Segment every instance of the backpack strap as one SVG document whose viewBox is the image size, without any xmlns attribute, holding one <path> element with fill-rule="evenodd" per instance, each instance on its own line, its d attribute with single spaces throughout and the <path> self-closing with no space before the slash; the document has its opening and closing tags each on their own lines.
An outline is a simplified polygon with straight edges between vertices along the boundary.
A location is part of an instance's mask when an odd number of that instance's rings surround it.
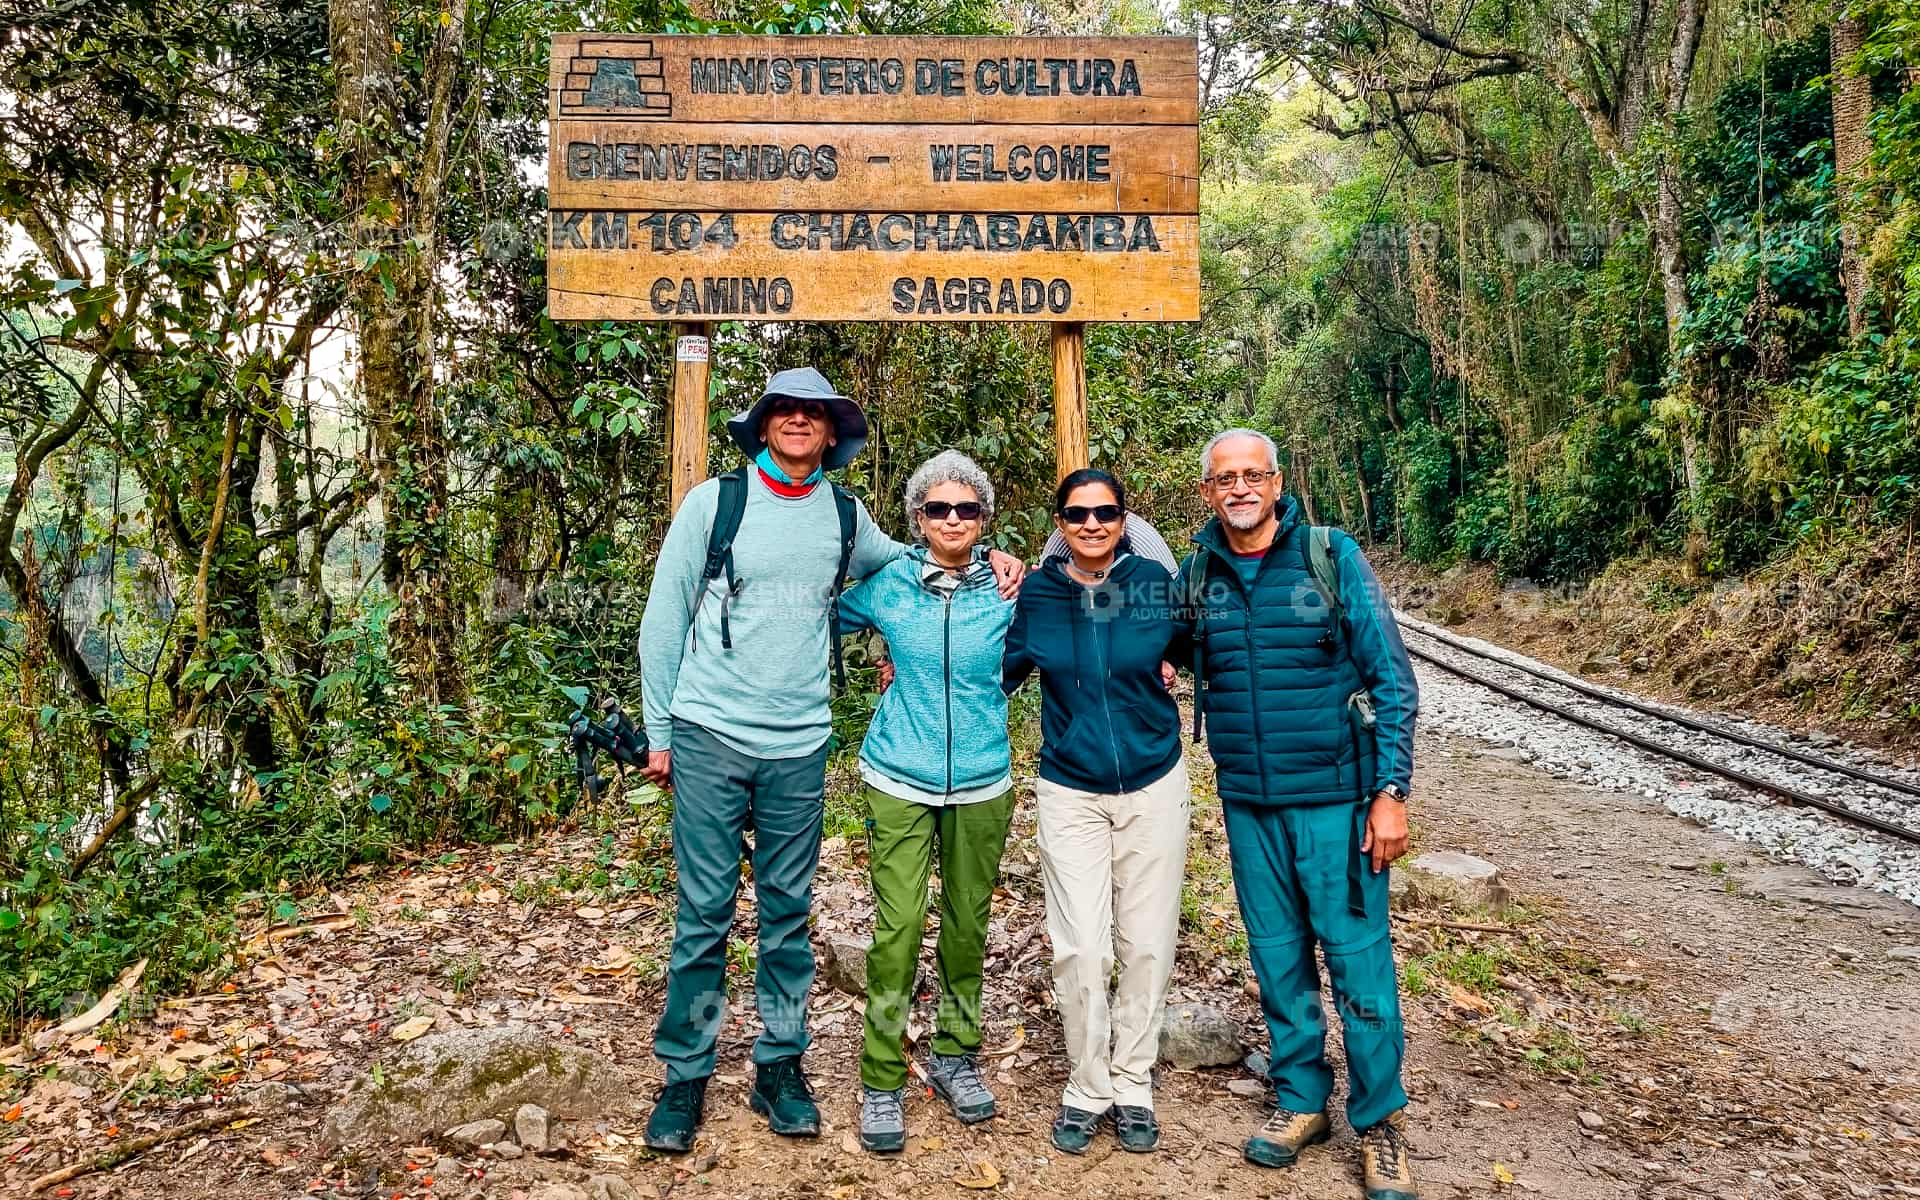
<svg viewBox="0 0 1920 1200">
<path fill-rule="evenodd" d="M 829 480 L 839 521 L 840 548 L 837 568 L 830 587 L 827 617 L 834 682 L 837 688 L 844 690 L 846 685 L 839 621 L 839 602 L 850 567 L 857 535 L 857 503 L 852 493 Z"/>
<path fill-rule="evenodd" d="M 1193 740 L 1197 743 L 1204 739 L 1205 680 L 1204 661 L 1205 624 L 1207 609 L 1205 596 L 1206 578 L 1210 553 L 1204 546 L 1197 546 L 1187 562 L 1186 594 L 1185 600 L 1193 625 L 1191 638 L 1194 694 Z"/>
<path fill-rule="evenodd" d="M 731 598 L 737 593 L 739 585 L 733 570 L 732 546 L 740 527 L 746 503 L 747 468 L 743 466 L 718 477 L 719 491 L 701 577 L 701 596 L 705 595 L 710 585 L 724 574 L 727 583 L 722 593 L 720 616 L 723 648 L 731 649 L 729 613 Z"/>
<path fill-rule="evenodd" d="M 1341 592 L 1338 571 L 1332 548 L 1332 530 L 1329 526 L 1299 526 L 1302 557 L 1315 587 L 1330 610 L 1330 624 L 1336 636 L 1346 642 L 1349 631 L 1348 616 Z"/>
</svg>

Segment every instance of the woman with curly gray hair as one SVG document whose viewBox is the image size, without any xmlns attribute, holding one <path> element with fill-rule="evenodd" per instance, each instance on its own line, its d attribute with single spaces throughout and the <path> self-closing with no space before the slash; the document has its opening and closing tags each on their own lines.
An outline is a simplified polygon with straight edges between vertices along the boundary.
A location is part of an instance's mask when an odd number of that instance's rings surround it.
<svg viewBox="0 0 1920 1200">
<path fill-rule="evenodd" d="M 897 1152 L 905 1146 L 903 1096 L 908 1070 L 903 1044 L 936 856 L 942 885 L 938 964 L 941 995 L 927 1078 L 961 1123 L 974 1124 L 995 1115 L 995 1102 L 974 1061 L 981 1042 L 981 980 L 990 901 L 1014 804 L 1001 658 L 1014 607 L 998 593 L 980 541 L 993 512 L 994 490 L 984 471 L 965 455 L 949 449 L 915 470 L 905 492 L 915 547 L 846 593 L 840 605 L 841 631 L 877 630 L 886 640 L 895 671 L 863 741 L 860 762 L 870 813 L 871 874 L 876 904 L 874 938 L 868 954 L 860 1142 L 870 1152 Z"/>
</svg>

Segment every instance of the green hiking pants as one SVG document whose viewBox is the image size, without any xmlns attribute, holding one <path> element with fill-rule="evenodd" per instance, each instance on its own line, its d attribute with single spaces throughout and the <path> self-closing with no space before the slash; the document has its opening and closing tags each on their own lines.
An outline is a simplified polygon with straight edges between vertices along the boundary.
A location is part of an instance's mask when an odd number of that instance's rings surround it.
<svg viewBox="0 0 1920 1200">
<path fill-rule="evenodd" d="M 902 1040 L 911 1009 L 919 953 L 927 916 L 929 877 L 937 858 L 940 880 L 940 927 L 937 949 L 940 995 L 933 1051 L 950 1056 L 977 1052 L 981 1042 L 982 967 L 990 902 L 1014 806 L 1013 789 L 992 800 L 938 807 L 907 801 L 869 787 L 871 872 L 876 908 L 873 944 L 867 956 L 868 999 L 860 1077 L 867 1086 L 890 1091 L 905 1085 L 908 1064 Z"/>
</svg>

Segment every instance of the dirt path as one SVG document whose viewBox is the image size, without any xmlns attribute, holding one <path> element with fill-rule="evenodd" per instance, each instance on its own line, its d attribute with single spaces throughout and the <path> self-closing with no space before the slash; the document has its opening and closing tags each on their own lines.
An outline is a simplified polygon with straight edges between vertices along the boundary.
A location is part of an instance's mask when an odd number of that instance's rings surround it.
<svg viewBox="0 0 1920 1200">
<path fill-rule="evenodd" d="M 544 1183 L 614 1170 L 651 1195 L 832 1197 L 985 1194 L 953 1183 L 994 1169 L 1001 1193 L 1035 1197 L 1358 1196 L 1349 1130 L 1290 1172 L 1261 1172 L 1240 1162 L 1238 1145 L 1258 1117 L 1242 1067 L 1161 1075 L 1162 1153 L 1126 1156 L 1105 1140 L 1083 1159 L 1052 1153 L 1045 1134 L 1065 1072 L 1050 998 L 1029 812 L 1022 812 L 990 942 L 987 1046 L 997 1051 L 1001 1120 L 965 1131 L 922 1095 L 910 1100 L 908 1153 L 882 1162 L 852 1148 L 859 1013 L 848 996 L 821 987 L 809 1064 L 830 1128 L 816 1143 L 777 1140 L 746 1109 L 748 1026 L 727 1030 L 704 1143 L 689 1160 L 657 1161 L 638 1151 L 638 1127 L 658 1075 L 647 1049 L 667 943 L 665 852 L 657 816 L 527 846 L 454 854 L 337 891 L 344 929 L 289 938 L 239 968 L 225 990 L 117 1021 L 10 1075 L 0 1192 L 11 1196 L 70 1153 L 190 1120 L 211 1103 L 268 1082 L 286 1103 L 251 1126 L 189 1138 L 68 1186 L 75 1197 L 537 1196 Z M 1463 742 L 1423 736 L 1416 785 L 1416 850 L 1462 849 L 1498 864 L 1517 899 L 1500 934 L 1441 928 L 1435 922 L 1490 923 L 1496 915 L 1411 898 L 1395 930 L 1407 993 L 1416 1163 L 1428 1198 L 1514 1193 L 1583 1200 L 1630 1196 L 1801 1197 L 1920 1195 L 1919 1101 L 1920 967 L 1889 952 L 1920 943 L 1920 912 L 1870 893 L 1831 887 L 1641 801 L 1552 779 Z M 424 1016 L 440 1028 L 523 1021 L 604 1052 L 634 1080 L 631 1107 L 567 1127 L 565 1153 L 504 1163 L 467 1157 L 425 1186 L 437 1150 L 391 1146 L 327 1164 L 311 1148 L 327 1099 L 393 1049 L 392 1030 Z M 1216 1004 L 1257 1030 L 1215 807 L 1199 807 L 1176 999 Z M 868 920 L 859 839 L 829 842 L 816 931 L 823 943 L 865 930 Z M 746 927 L 735 966 L 748 968 Z"/>
</svg>

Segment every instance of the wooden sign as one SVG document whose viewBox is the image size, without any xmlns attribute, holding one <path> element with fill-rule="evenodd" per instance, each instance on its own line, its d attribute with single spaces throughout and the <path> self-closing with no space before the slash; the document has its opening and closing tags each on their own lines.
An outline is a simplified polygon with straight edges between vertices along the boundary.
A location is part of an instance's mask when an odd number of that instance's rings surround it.
<svg viewBox="0 0 1920 1200">
<path fill-rule="evenodd" d="M 578 34 L 554 38 L 549 169 L 549 310 L 555 319 L 999 320 L 1084 321 L 1196 320 L 1199 314 L 1196 44 L 1179 38 L 1020 38 L 658 37 Z"/>
</svg>

